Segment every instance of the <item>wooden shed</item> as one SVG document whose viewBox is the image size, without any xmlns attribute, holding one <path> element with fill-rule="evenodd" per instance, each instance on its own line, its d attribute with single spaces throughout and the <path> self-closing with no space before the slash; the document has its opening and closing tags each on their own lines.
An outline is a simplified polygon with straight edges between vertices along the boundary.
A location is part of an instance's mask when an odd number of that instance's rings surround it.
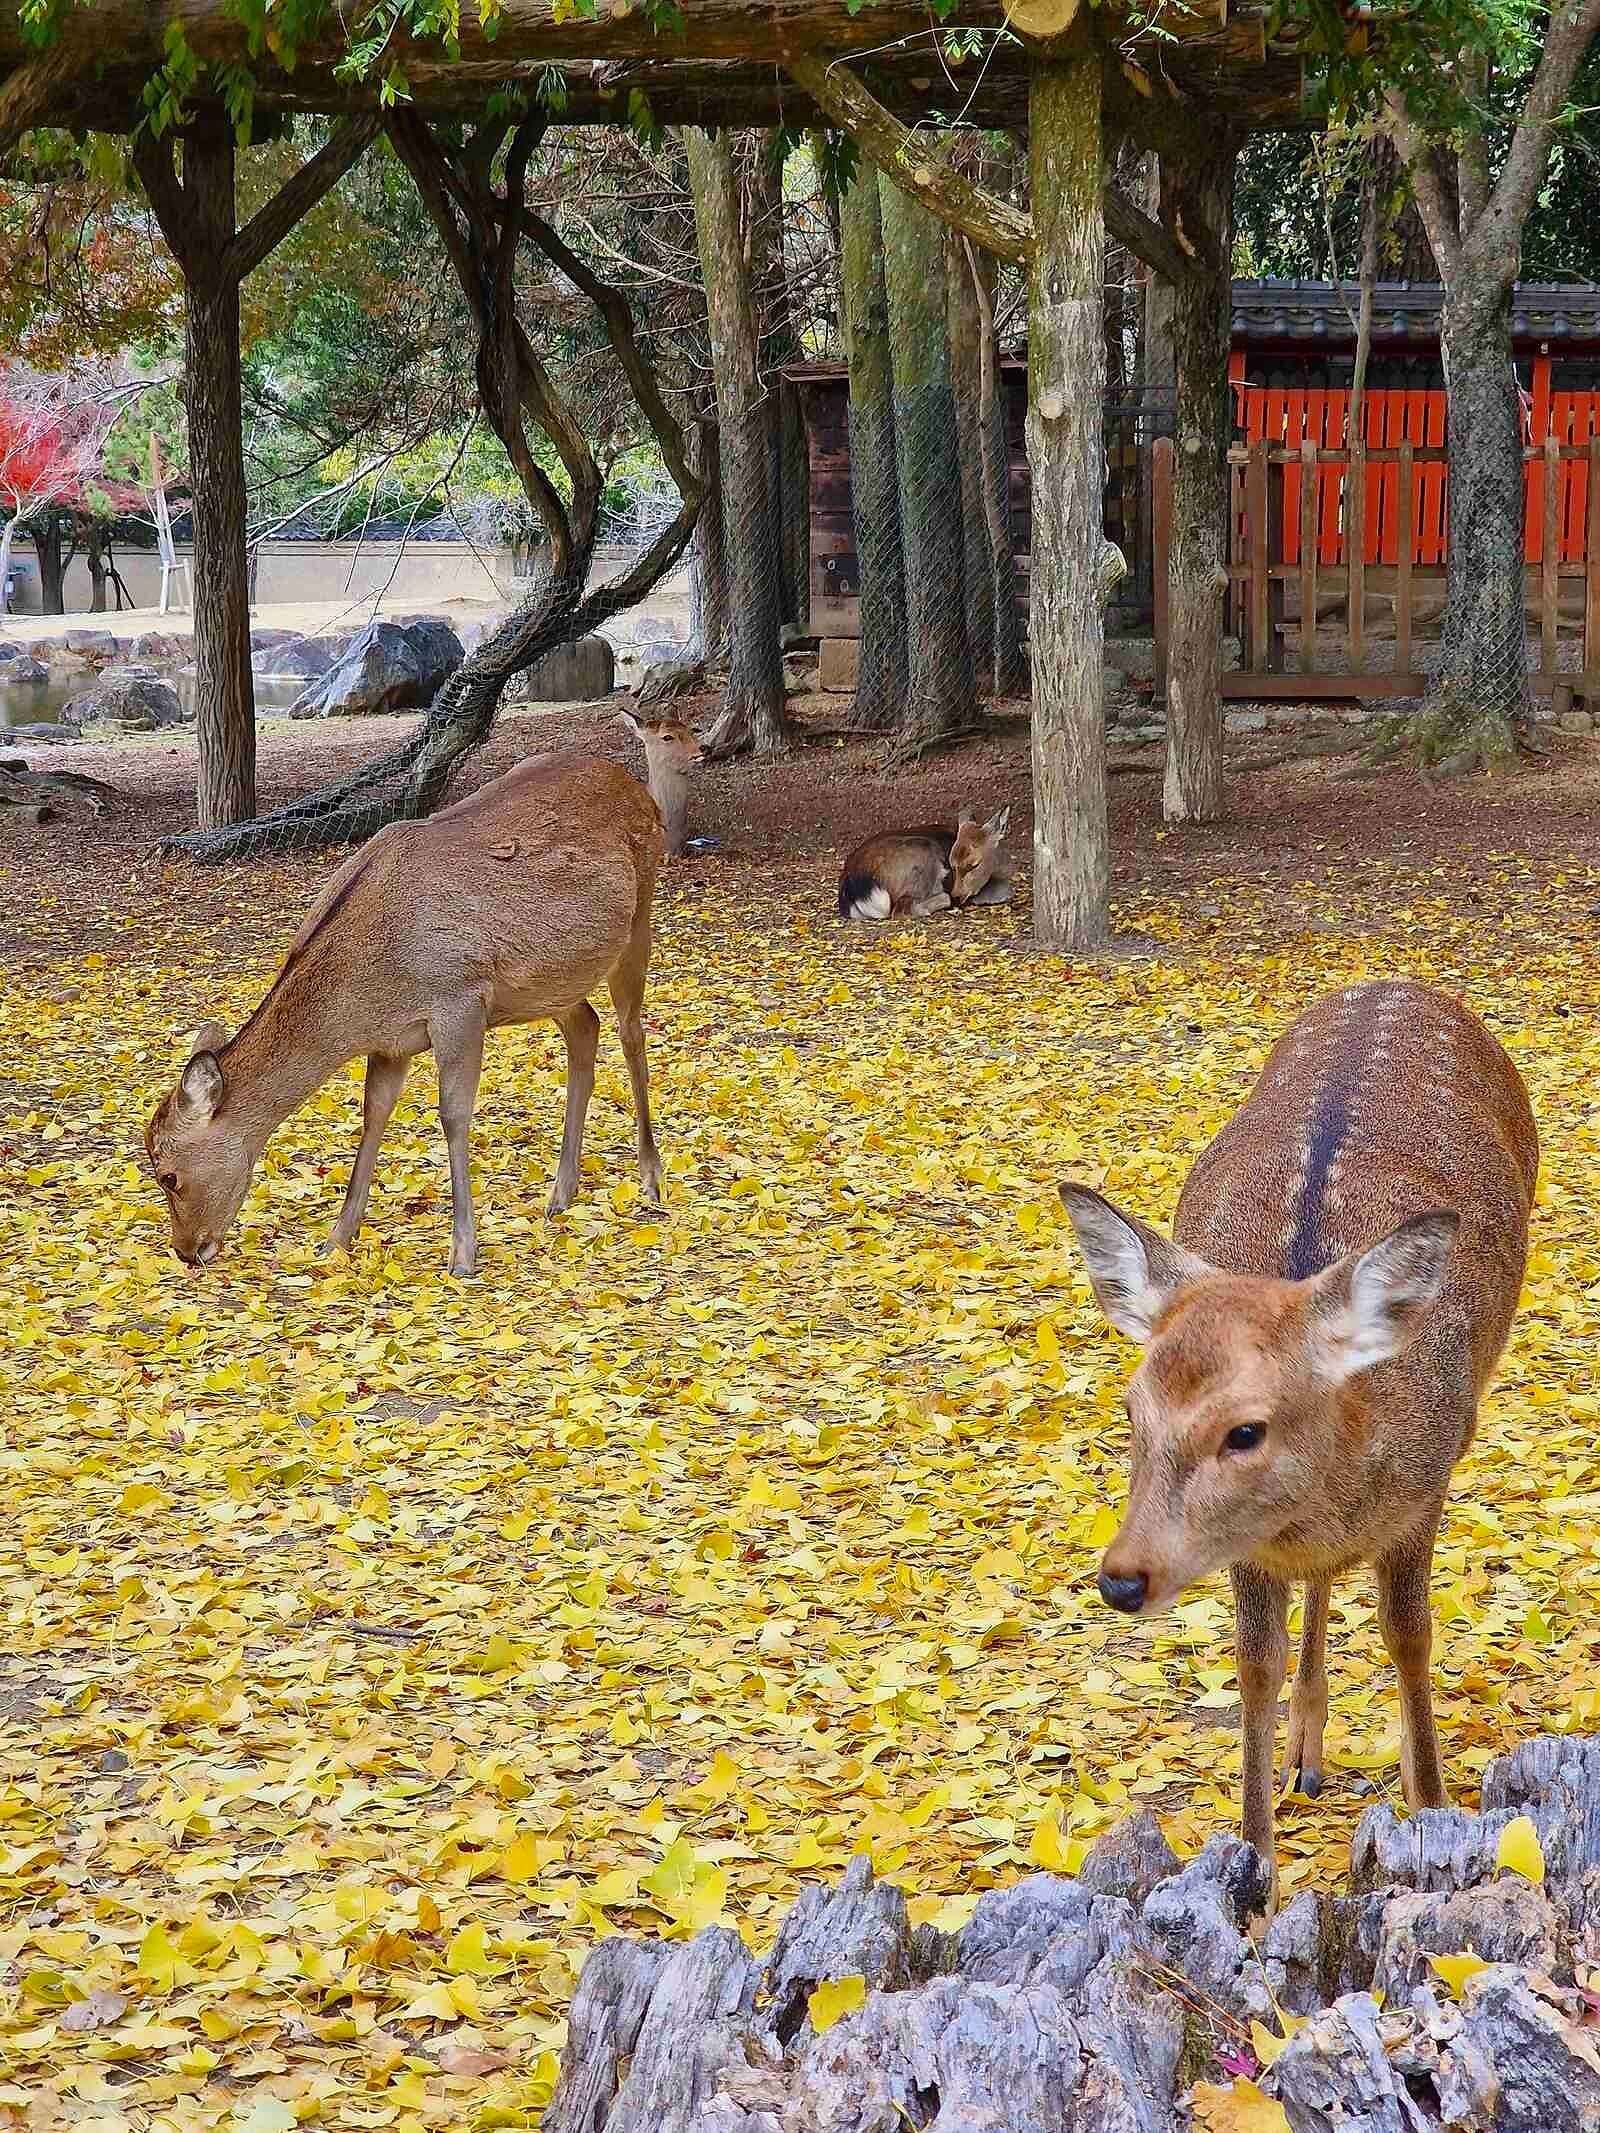
<svg viewBox="0 0 1600 2133">
<path fill-rule="evenodd" d="M 1234 282 L 1230 376 L 1237 445 L 1344 447 L 1359 292 L 1350 284 L 1241 280 Z M 1363 534 L 1368 563 L 1395 565 L 1403 523 L 1418 570 L 1442 569 L 1446 529 L 1445 394 L 1439 343 L 1440 290 L 1435 284 L 1381 283 L 1377 289 L 1363 428 L 1367 447 L 1392 453 L 1403 441 L 1417 448 L 1410 509 L 1402 513 L 1394 461 L 1374 474 Z M 1600 432 L 1600 288 L 1520 283 L 1514 294 L 1514 347 L 1530 448 L 1583 446 Z M 857 572 L 850 492 L 847 373 L 842 365 L 814 365 L 788 373 L 801 386 L 810 453 L 810 629 L 819 638 L 859 636 Z M 1150 541 L 1148 455 L 1155 437 L 1171 432 L 1171 400 L 1123 401 L 1107 408 L 1107 531 L 1130 556 Z M 1025 432 L 1026 358 L 1013 356 L 1002 361 L 1011 480 L 1012 537 L 1023 591 L 1032 528 Z M 1570 450 L 1559 459 L 1556 517 L 1563 565 L 1584 558 L 1588 507 L 1588 456 Z M 1331 462 L 1321 468 L 1313 511 L 1320 564 L 1337 565 L 1344 549 L 1343 474 Z M 1542 555 L 1546 469 L 1530 462 L 1526 511 L 1526 555 L 1530 565 Z M 1282 566 L 1298 567 L 1302 513 L 1297 466 L 1285 474 Z"/>
</svg>

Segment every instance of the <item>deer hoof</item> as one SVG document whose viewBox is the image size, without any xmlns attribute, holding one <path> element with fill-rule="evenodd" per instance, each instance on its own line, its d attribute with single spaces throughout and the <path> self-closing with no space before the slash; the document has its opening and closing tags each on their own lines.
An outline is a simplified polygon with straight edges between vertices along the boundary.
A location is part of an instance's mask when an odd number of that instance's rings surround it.
<svg viewBox="0 0 1600 2133">
<path fill-rule="evenodd" d="M 565 1185 L 559 1179 L 553 1187 L 548 1200 L 546 1209 L 547 1217 L 552 1219 L 563 1215 L 571 1206 L 575 1197 L 575 1186 Z"/>
<path fill-rule="evenodd" d="M 1324 1786 L 1324 1774 L 1320 1769 L 1294 1766 L 1285 1771 L 1284 1792 L 1290 1795 L 1296 1794 L 1311 1799 L 1319 1798 Z"/>
<path fill-rule="evenodd" d="M 458 1279 L 473 1279 L 477 1271 L 477 1255 L 475 1247 L 469 1251 L 465 1252 L 452 1251 L 450 1258 L 448 1270 L 451 1276 Z"/>
</svg>

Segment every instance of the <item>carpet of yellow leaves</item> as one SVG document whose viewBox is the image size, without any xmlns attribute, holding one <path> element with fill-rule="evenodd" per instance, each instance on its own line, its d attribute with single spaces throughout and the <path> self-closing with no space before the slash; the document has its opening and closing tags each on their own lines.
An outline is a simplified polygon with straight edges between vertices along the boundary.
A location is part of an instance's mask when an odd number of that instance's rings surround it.
<svg viewBox="0 0 1600 2133">
<path fill-rule="evenodd" d="M 1092 1566 L 1121 1500 L 1123 1346 L 1103 1328 L 1077 1270 L 1052 1183 L 1072 1168 L 1165 1222 L 1190 1158 L 1238 1099 L 1276 1032 L 1321 988 L 1405 969 L 1466 991 L 1523 1066 L 1546 1143 L 1527 1308 L 1449 1514 L 1439 1580 L 1441 1715 L 1450 1782 L 1469 1797 L 1486 1758 L 1529 1730 L 1597 1720 L 1600 1110 L 1587 887 L 1508 860 L 1497 892 L 1463 916 L 1440 875 L 1306 886 L 1307 928 L 1264 896 L 1230 894 L 1219 919 L 1129 911 L 1151 951 L 1078 968 L 1028 953 L 1020 915 L 990 913 L 865 940 L 805 911 L 668 895 L 651 998 L 655 1083 L 672 1206 L 661 1220 L 636 1205 L 626 1089 L 608 1030 L 580 1203 L 559 1226 L 541 1218 L 559 1130 L 559 1045 L 544 1031 L 495 1039 L 476 1128 L 484 1275 L 472 1286 L 446 1279 L 447 1192 L 428 1069 L 419 1067 L 381 1162 L 372 1231 L 351 1263 L 320 1257 L 358 1131 L 358 1080 L 343 1076 L 281 1132 L 222 1263 L 197 1280 L 172 1261 L 137 1136 L 176 1059 L 175 1025 L 252 1004 L 277 942 L 264 935 L 247 971 L 197 924 L 174 922 L 166 963 L 84 954 L 0 997 L 12 1185 L 0 1210 L 7 1279 L 0 1661 L 0 2124 L 187 2130 L 536 2125 L 575 1972 L 597 1935 L 626 1927 L 683 1934 L 724 1915 L 761 1943 L 798 1887 L 865 1847 L 945 1925 L 1030 1864 L 1071 1865 L 1095 1830 L 1149 1800 L 1181 1849 L 1232 1823 L 1238 1763 L 1226 1585 L 1214 1579 L 1159 1623 L 1127 1625 L 1094 1598 Z M 1396 1713 L 1365 1584 L 1335 1599 L 1330 1796 L 1283 1811 L 1285 1886 L 1336 1875 L 1363 1794 L 1395 1788 Z"/>
</svg>

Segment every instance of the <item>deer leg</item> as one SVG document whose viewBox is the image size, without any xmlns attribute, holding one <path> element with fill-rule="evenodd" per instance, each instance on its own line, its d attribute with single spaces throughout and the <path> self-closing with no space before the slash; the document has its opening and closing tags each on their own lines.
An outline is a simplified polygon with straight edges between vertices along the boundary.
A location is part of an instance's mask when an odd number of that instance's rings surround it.
<svg viewBox="0 0 1600 2133">
<path fill-rule="evenodd" d="M 556 1018 L 568 1053 L 563 1137 L 557 1173 L 547 1207 L 547 1215 L 555 1217 L 569 1209 L 577 1190 L 586 1116 L 593 1088 L 600 1023 L 598 1015 L 586 999 Z"/>
<path fill-rule="evenodd" d="M 367 1058 L 363 1099 L 363 1133 L 344 1202 L 330 1238 L 330 1249 L 350 1250 L 365 1218 L 370 1187 L 381 1139 L 404 1086 L 410 1059 L 373 1053 Z"/>
<path fill-rule="evenodd" d="M 995 876 L 968 900 L 972 906 L 1002 905 L 1011 902 L 1013 895 L 1013 883 L 1009 877 Z"/>
<path fill-rule="evenodd" d="M 909 905 L 909 916 L 920 918 L 938 914 L 953 908 L 952 901 L 947 891 L 939 889 Z"/>
<path fill-rule="evenodd" d="M 1401 1774 L 1404 1799 L 1413 1808 L 1447 1805 L 1431 1693 L 1431 1655 L 1432 1627 L 1430 1597 L 1431 1560 L 1441 1504 L 1430 1521 L 1403 1538 L 1377 1564 L 1380 1630 L 1398 1676 L 1401 1707 Z"/>
<path fill-rule="evenodd" d="M 1243 1709 L 1243 1779 L 1242 1834 L 1268 1862 L 1271 1872 L 1269 1911 L 1275 1907 L 1277 1882 L 1274 1840 L 1274 1774 L 1278 1703 L 1287 1667 L 1288 1648 L 1287 1625 L 1288 1586 L 1247 1564 L 1235 1564 L 1231 1573 L 1236 1605 L 1237 1666 Z"/>
<path fill-rule="evenodd" d="M 1284 1790 L 1315 1798 L 1323 1787 L 1322 1749 L 1327 1709 L 1326 1640 L 1330 1592 L 1329 1580 L 1319 1579 L 1307 1583 L 1298 1664 L 1290 1701 L 1288 1739 L 1284 1770 Z"/>
<path fill-rule="evenodd" d="M 438 1067 L 440 1117 L 448 1152 L 452 1197 L 452 1239 L 449 1272 L 464 1278 L 475 1274 L 477 1258 L 476 1228 L 470 1177 L 470 1126 L 481 1072 L 487 1018 L 481 998 L 451 1005 L 429 1021 L 429 1032 Z"/>
<path fill-rule="evenodd" d="M 607 980 L 617 1014 L 636 1115 L 638 1162 L 644 1199 L 655 1208 L 662 1205 L 662 1178 L 659 1154 L 653 1135 L 650 1112 L 648 1070 L 641 1014 L 651 943 L 648 916 L 637 927 L 623 955 Z"/>
</svg>

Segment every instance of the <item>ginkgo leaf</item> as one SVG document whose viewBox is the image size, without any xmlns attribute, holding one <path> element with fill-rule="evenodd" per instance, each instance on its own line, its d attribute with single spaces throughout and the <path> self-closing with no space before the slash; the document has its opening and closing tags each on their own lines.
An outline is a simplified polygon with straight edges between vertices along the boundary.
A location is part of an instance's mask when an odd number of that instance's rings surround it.
<svg viewBox="0 0 1600 2133">
<path fill-rule="evenodd" d="M 1269 2097 L 1250 2079 L 1239 2079 L 1225 2086 L 1198 2084 L 1190 2094 L 1194 2124 L 1206 2133 L 1291 2133 L 1290 2123 L 1282 2105 Z"/>
<path fill-rule="evenodd" d="M 820 2034 L 829 2029 L 844 2016 L 863 2007 L 866 1995 L 865 1977 L 860 1974 L 852 1974 L 837 1979 L 820 1982 L 808 1996 L 807 2011 L 813 2030 Z"/>
<path fill-rule="evenodd" d="M 261 2095 L 247 2107 L 240 2106 L 230 2122 L 231 2133 L 292 2133 L 299 2122 L 294 2106 L 272 2095 Z"/>
<path fill-rule="evenodd" d="M 1469 1952 L 1460 1954 L 1429 1954 L 1427 1958 L 1430 1966 L 1445 1984 L 1454 1999 L 1460 2000 L 1467 1982 L 1473 1977 L 1490 1966 L 1485 1960 Z"/>
<path fill-rule="evenodd" d="M 1543 1883 L 1545 1876 L 1545 1861 L 1537 1830 L 1530 1817 L 1520 1814 L 1505 1825 L 1499 1835 L 1496 1852 L 1496 1865 L 1499 1870 L 1512 1872 L 1534 1883 Z"/>
</svg>

